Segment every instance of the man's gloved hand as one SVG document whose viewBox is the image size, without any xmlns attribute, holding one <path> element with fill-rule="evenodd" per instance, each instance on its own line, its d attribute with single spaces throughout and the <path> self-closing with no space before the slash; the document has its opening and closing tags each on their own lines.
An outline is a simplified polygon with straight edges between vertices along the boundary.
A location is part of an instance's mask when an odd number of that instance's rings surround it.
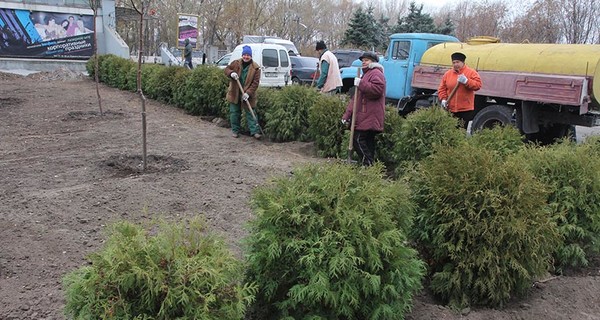
<svg viewBox="0 0 600 320">
<path fill-rule="evenodd" d="M 354 79 L 354 86 L 358 87 L 360 83 L 361 79 L 362 78 L 356 77 Z"/>
<path fill-rule="evenodd" d="M 441 103 L 442 108 L 446 109 L 447 107 L 447 100 L 442 100 Z"/>
<path fill-rule="evenodd" d="M 468 79 L 467 78 L 464 74 L 460 74 L 458 77 L 457 81 L 462 84 L 463 84 L 463 85 L 467 83 Z"/>
<path fill-rule="evenodd" d="M 246 93 L 245 92 L 242 96 L 242 100 L 244 101 L 248 101 L 249 97 L 250 96 Z"/>
<path fill-rule="evenodd" d="M 237 80 L 239 79 L 239 75 L 235 72 L 232 72 L 230 75 L 232 79 Z"/>
</svg>

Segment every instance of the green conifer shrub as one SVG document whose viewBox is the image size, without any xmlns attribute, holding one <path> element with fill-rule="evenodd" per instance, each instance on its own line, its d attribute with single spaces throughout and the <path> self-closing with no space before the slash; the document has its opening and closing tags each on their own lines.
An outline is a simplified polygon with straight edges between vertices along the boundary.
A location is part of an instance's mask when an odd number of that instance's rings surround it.
<svg viewBox="0 0 600 320">
<path fill-rule="evenodd" d="M 267 114 L 271 108 L 273 108 L 275 98 L 279 93 L 279 89 L 267 87 L 259 87 L 257 91 L 257 104 L 255 110 L 260 120 L 264 120 L 266 112 Z"/>
<path fill-rule="evenodd" d="M 384 163 L 388 172 L 394 172 L 399 163 L 399 157 L 395 152 L 395 146 L 400 143 L 400 139 L 403 125 L 404 118 L 400 116 L 396 108 L 388 105 L 385 110 L 384 131 L 376 136 L 376 159 Z"/>
<path fill-rule="evenodd" d="M 67 274 L 63 280 L 66 298 L 65 314 L 68 318 L 81 319 L 242 319 L 247 305 L 252 301 L 255 288 L 250 285 L 242 286 L 243 269 L 241 262 L 235 259 L 222 240 L 206 232 L 202 222 L 195 220 L 188 225 L 163 223 L 151 232 L 126 221 L 117 222 L 110 229 L 109 237 L 103 249 L 89 256 L 91 265 L 82 267 Z"/>
<path fill-rule="evenodd" d="M 106 71 L 107 70 L 103 70 L 102 65 L 103 61 L 109 58 L 116 57 L 115 55 L 111 54 L 106 54 L 102 55 L 98 55 L 98 58 L 99 78 L 102 83 L 102 76 L 103 72 L 105 75 Z M 92 56 L 86 63 L 86 72 L 87 70 L 89 76 L 93 78 L 95 77 L 95 65 L 94 56 Z"/>
<path fill-rule="evenodd" d="M 516 156 L 523 164 L 550 190 L 547 199 L 552 217 L 557 224 L 559 232 L 564 238 L 563 243 L 556 248 L 555 257 L 555 263 L 559 272 L 568 267 L 579 267 L 588 265 L 590 256 L 600 253 L 600 151 L 597 144 L 590 140 L 588 142 L 578 145 L 568 141 L 545 147 L 528 148 Z"/>
<path fill-rule="evenodd" d="M 223 75 L 223 71 L 215 66 L 201 65 L 193 69 L 183 85 L 175 89 L 183 104 L 184 109 L 188 112 L 193 115 L 224 117 L 228 115 L 228 104 L 225 99 L 226 94 L 229 82 Z"/>
<path fill-rule="evenodd" d="M 158 72 L 153 74 L 149 77 L 148 82 L 147 93 L 149 97 L 163 102 L 170 103 L 174 103 L 173 93 L 175 80 L 178 74 L 188 73 L 188 71 L 186 68 L 177 66 L 171 66 L 160 68 Z"/>
<path fill-rule="evenodd" d="M 414 207 L 409 200 L 408 190 L 402 182 L 384 180 L 381 165 L 366 168 L 335 163 L 326 165 L 311 165 L 295 170 L 292 177 L 276 179 L 273 184 L 256 189 L 251 201 L 257 218 L 250 222 L 250 234 L 247 240 L 248 281 L 259 286 L 255 304 L 252 308 L 253 319 L 401 319 L 410 308 L 413 294 L 420 288 L 425 265 L 416 256 L 416 251 L 408 247 L 406 235 L 410 226 Z"/>
<path fill-rule="evenodd" d="M 432 154 L 436 146 L 455 146 L 464 142 L 466 138 L 464 130 L 458 128 L 458 119 L 451 116 L 450 113 L 440 108 L 432 107 L 419 110 L 408 115 L 402 123 L 399 136 L 395 144 L 394 152 L 399 164 L 398 169 L 400 176 L 406 168 L 412 166 L 414 163 L 426 158 Z"/>
<path fill-rule="evenodd" d="M 142 83 L 142 90 L 146 97 L 150 98 L 148 91 L 150 79 L 152 78 L 153 74 L 159 72 L 160 69 L 166 68 L 165 66 L 157 64 L 142 64 L 142 73 L 141 77 Z M 127 84 L 125 89 L 132 92 L 137 92 L 137 64 L 133 64 L 131 68 L 128 70 L 127 79 Z"/>
<path fill-rule="evenodd" d="M 191 77 L 192 73 L 189 69 L 182 67 L 177 70 L 172 79 L 172 82 L 170 83 L 173 96 L 172 102 L 177 106 L 185 110 L 187 101 L 190 94 L 187 90 L 182 90 L 182 87 L 186 86 L 189 77 Z"/>
<path fill-rule="evenodd" d="M 109 54 L 105 58 L 100 60 L 99 68 L 100 68 L 99 80 L 107 85 L 111 87 L 115 87 L 116 80 L 114 79 L 115 75 L 115 69 L 118 69 L 117 65 L 119 62 L 123 62 L 123 59 L 115 55 Z"/>
<path fill-rule="evenodd" d="M 309 124 L 308 116 L 310 107 L 315 103 L 319 95 L 315 90 L 305 86 L 286 86 L 269 101 L 272 105 L 265 114 L 265 130 L 270 138 L 274 141 L 280 142 L 295 141 L 308 141 L 310 137 L 308 130 Z"/>
<path fill-rule="evenodd" d="M 506 161 L 490 150 L 465 143 L 451 147 L 438 147 L 431 156 L 421 161 L 408 180 L 411 186 L 413 198 L 418 207 L 412 234 L 430 268 L 431 276 L 431 289 L 452 306 L 461 308 L 469 305 L 502 306 L 511 296 L 524 294 L 531 285 L 532 279 L 546 273 L 551 264 L 552 252 L 561 239 L 545 205 L 547 193 L 544 185 L 539 181 L 518 161 Z"/>
<path fill-rule="evenodd" d="M 347 101 L 336 96 L 320 95 L 309 109 L 309 131 L 311 136 L 311 140 L 314 140 L 317 153 L 320 157 L 340 157 L 343 149 L 348 148 L 342 144 L 344 127 L 341 123 L 342 116 L 345 110 Z"/>
<path fill-rule="evenodd" d="M 525 147 L 524 138 L 516 127 L 512 126 L 496 126 L 491 129 L 484 129 L 475 132 L 468 141 L 472 145 L 488 149 L 497 153 L 503 158 L 509 155 L 514 154 Z"/>
</svg>

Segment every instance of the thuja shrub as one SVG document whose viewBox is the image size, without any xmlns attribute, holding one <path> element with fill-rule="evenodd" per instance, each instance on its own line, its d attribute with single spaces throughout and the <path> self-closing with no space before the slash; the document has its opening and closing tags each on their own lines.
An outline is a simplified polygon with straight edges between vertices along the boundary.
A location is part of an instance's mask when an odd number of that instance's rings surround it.
<svg viewBox="0 0 600 320">
<path fill-rule="evenodd" d="M 514 154 L 521 150 L 525 147 L 524 138 L 516 127 L 512 126 L 496 126 L 491 129 L 485 129 L 476 131 L 468 141 L 472 145 L 494 151 L 499 155 L 504 158 L 509 155 Z"/>
<path fill-rule="evenodd" d="M 159 72 L 159 70 L 165 68 L 165 66 L 157 64 L 141 64 L 141 88 L 144 93 L 146 97 L 150 97 L 148 94 L 147 90 L 149 86 L 150 79 L 152 78 L 153 74 Z M 137 64 L 138 63 L 134 62 L 131 67 L 128 71 L 127 78 L 127 84 L 125 89 L 132 92 L 137 92 Z"/>
<path fill-rule="evenodd" d="M 214 66 L 200 65 L 195 67 L 182 86 L 175 89 L 182 98 L 184 110 L 193 115 L 224 117 L 228 114 L 228 105 L 225 98 L 229 82 L 224 76 L 222 70 Z"/>
<path fill-rule="evenodd" d="M 110 67 L 107 71 L 108 73 L 106 82 L 109 86 L 114 87 L 120 89 L 127 89 L 127 76 L 132 67 L 133 69 L 135 64 L 131 61 L 120 57 L 113 57 L 111 62 Z"/>
<path fill-rule="evenodd" d="M 418 207 L 412 234 L 430 268 L 432 291 L 453 306 L 461 308 L 469 305 L 502 306 L 511 296 L 524 294 L 531 285 L 532 279 L 545 273 L 551 265 L 552 252 L 560 240 L 556 227 L 546 209 L 545 201 L 547 196 L 545 186 L 530 173 L 520 161 L 505 161 L 493 151 L 467 144 L 451 147 L 440 147 L 429 157 L 421 161 L 408 180 L 411 186 L 413 198 Z"/>
<path fill-rule="evenodd" d="M 189 69 L 181 67 L 175 74 L 170 84 L 171 86 L 172 98 L 172 102 L 177 106 L 183 109 L 186 109 L 186 104 L 191 94 L 188 90 L 181 89 L 186 86 L 189 77 L 191 77 L 192 73 Z"/>
<path fill-rule="evenodd" d="M 153 73 L 149 78 L 147 87 L 145 91 L 149 96 L 151 98 L 156 99 L 163 102 L 170 103 L 174 102 L 173 98 L 173 94 L 175 79 L 178 74 L 187 73 L 188 71 L 186 68 L 177 66 L 171 66 L 165 67 L 159 69 L 157 73 Z"/>
<path fill-rule="evenodd" d="M 587 266 L 589 262 L 588 258 L 600 252 L 600 155 L 596 144 L 590 140 L 591 143 L 585 143 L 577 145 L 572 142 L 566 141 L 547 147 L 528 148 L 515 156 L 525 166 L 550 190 L 547 199 L 552 217 L 557 224 L 560 233 L 564 239 L 562 243 L 556 247 L 555 256 L 555 263 L 559 272 L 568 267 L 576 267 Z"/>
<path fill-rule="evenodd" d="M 255 113 L 259 119 L 259 123 L 262 129 L 267 136 L 269 135 L 268 131 L 266 127 L 266 114 L 270 113 L 273 108 L 275 104 L 274 102 L 276 98 L 279 94 L 281 90 L 276 88 L 266 87 L 259 87 L 256 92 L 257 96 L 257 103 L 254 109 Z M 242 116 L 242 123 L 241 128 L 247 128 L 247 124 L 245 114 L 243 111 Z"/>
<path fill-rule="evenodd" d="M 404 118 L 400 116 L 396 108 L 392 106 L 387 106 L 385 112 L 384 127 L 384 131 L 376 136 L 376 159 L 384 163 L 388 172 L 394 172 L 400 161 L 398 154 L 394 152 L 396 145 L 400 143 L 400 140 Z"/>
<path fill-rule="evenodd" d="M 292 85 L 282 88 L 279 93 L 275 95 L 271 101 L 272 105 L 265 115 L 265 126 L 268 136 L 274 141 L 282 142 L 291 141 L 308 141 L 310 137 L 308 130 L 309 124 L 308 117 L 309 113 L 309 109 L 315 102 L 319 96 L 315 90 L 305 86 Z"/>
<path fill-rule="evenodd" d="M 309 109 L 309 117 L 308 121 L 311 140 L 315 141 L 315 145 L 318 155 L 322 157 L 340 157 L 344 148 L 342 144 L 345 128 L 341 122 L 342 116 L 345 110 L 347 101 L 336 96 L 320 95 Z"/>
<path fill-rule="evenodd" d="M 100 81 L 108 85 L 109 86 L 114 87 L 113 83 L 116 81 L 113 79 L 114 75 L 113 69 L 116 69 L 116 64 L 125 59 L 123 59 L 115 55 L 110 54 L 102 59 L 101 58 L 99 67 L 100 71 L 99 76 Z"/>
<path fill-rule="evenodd" d="M 222 240 L 206 232 L 203 223 L 196 220 L 187 225 L 162 223 L 151 232 L 126 221 L 117 222 L 111 227 L 109 237 L 103 249 L 89 256 L 91 265 L 82 267 L 66 275 L 63 280 L 66 297 L 65 314 L 71 319 L 242 319 L 247 304 L 251 303 L 254 287 L 241 285 L 243 270 L 241 263 L 233 257 Z"/>
<path fill-rule="evenodd" d="M 437 107 L 432 107 L 419 110 L 408 115 L 406 119 L 402 123 L 399 136 L 395 144 L 394 153 L 395 153 L 399 164 L 398 171 L 401 174 L 405 167 L 421 160 L 431 155 L 437 146 L 455 146 L 465 141 L 465 133 L 463 129 L 458 128 L 458 119 L 451 116 L 449 112 Z"/>
<path fill-rule="evenodd" d="M 151 87 L 150 82 L 152 78 L 162 70 L 166 68 L 166 66 L 159 64 L 144 64 L 142 67 L 142 76 L 141 74 L 142 82 L 142 89 L 145 95 L 148 96 L 148 92 L 149 92 Z M 137 67 L 136 70 L 136 81 L 134 82 L 137 87 Z M 136 87 L 136 89 L 134 91 L 138 89 Z"/>
<path fill-rule="evenodd" d="M 109 58 L 118 57 L 112 54 L 106 54 L 104 55 L 98 55 L 99 80 L 102 81 L 102 76 L 103 72 L 106 73 L 106 72 L 107 71 L 102 69 L 102 62 L 107 59 Z M 86 72 L 87 70 L 89 76 L 93 78 L 95 77 L 95 56 L 92 56 L 86 63 Z"/>
<path fill-rule="evenodd" d="M 406 186 L 401 183 L 383 179 L 381 164 L 365 169 L 338 163 L 325 165 L 311 165 L 297 169 L 290 178 L 279 178 L 270 185 L 256 189 L 251 201 L 257 217 L 250 224 L 250 234 L 247 240 L 248 281 L 258 285 L 256 301 L 250 313 L 254 319 L 400 319 L 411 307 L 411 297 L 421 286 L 424 265 L 416 256 L 416 251 L 408 247 L 406 234 L 410 226 L 413 209 Z"/>
</svg>

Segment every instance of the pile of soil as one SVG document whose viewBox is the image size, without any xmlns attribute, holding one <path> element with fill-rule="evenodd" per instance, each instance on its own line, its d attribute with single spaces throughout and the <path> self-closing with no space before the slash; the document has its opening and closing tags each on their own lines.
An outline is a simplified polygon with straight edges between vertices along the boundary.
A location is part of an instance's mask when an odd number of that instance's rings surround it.
<svg viewBox="0 0 600 320">
<path fill-rule="evenodd" d="M 49 74 L 26 77 L 0 73 L 0 195 L 0 319 L 63 319 L 64 300 L 61 279 L 66 273 L 87 263 L 86 255 L 100 249 L 105 239 L 104 228 L 117 219 L 145 222 L 157 216 L 174 221 L 184 221 L 196 215 L 203 215 L 213 230 L 223 235 L 235 252 L 240 253 L 240 240 L 247 234 L 243 226 L 252 216 L 249 201 L 252 190 L 275 176 L 288 175 L 294 167 L 304 163 L 328 161 L 315 157 L 311 143 L 268 143 L 245 136 L 235 139 L 231 137 L 228 129 L 186 114 L 182 110 L 153 101 L 147 104 L 148 130 L 146 170 L 143 170 L 140 101 L 135 94 L 101 86 L 104 114 L 99 115 L 94 81 L 60 72 L 55 75 Z M 451 310 L 440 304 L 426 290 L 416 297 L 410 319 L 600 319 L 600 263 L 594 261 L 593 266 L 576 274 L 546 279 L 533 285 L 528 297 L 511 303 L 503 310 L 481 309 Z"/>
</svg>

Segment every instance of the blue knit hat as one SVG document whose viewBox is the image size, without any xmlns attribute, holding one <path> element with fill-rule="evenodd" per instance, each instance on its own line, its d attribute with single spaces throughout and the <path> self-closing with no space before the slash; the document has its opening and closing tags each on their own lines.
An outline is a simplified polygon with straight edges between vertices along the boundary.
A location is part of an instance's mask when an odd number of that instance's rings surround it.
<svg viewBox="0 0 600 320">
<path fill-rule="evenodd" d="M 244 45 L 242 51 L 242 55 L 247 55 L 252 56 L 252 50 L 250 46 L 246 45 Z"/>
</svg>

